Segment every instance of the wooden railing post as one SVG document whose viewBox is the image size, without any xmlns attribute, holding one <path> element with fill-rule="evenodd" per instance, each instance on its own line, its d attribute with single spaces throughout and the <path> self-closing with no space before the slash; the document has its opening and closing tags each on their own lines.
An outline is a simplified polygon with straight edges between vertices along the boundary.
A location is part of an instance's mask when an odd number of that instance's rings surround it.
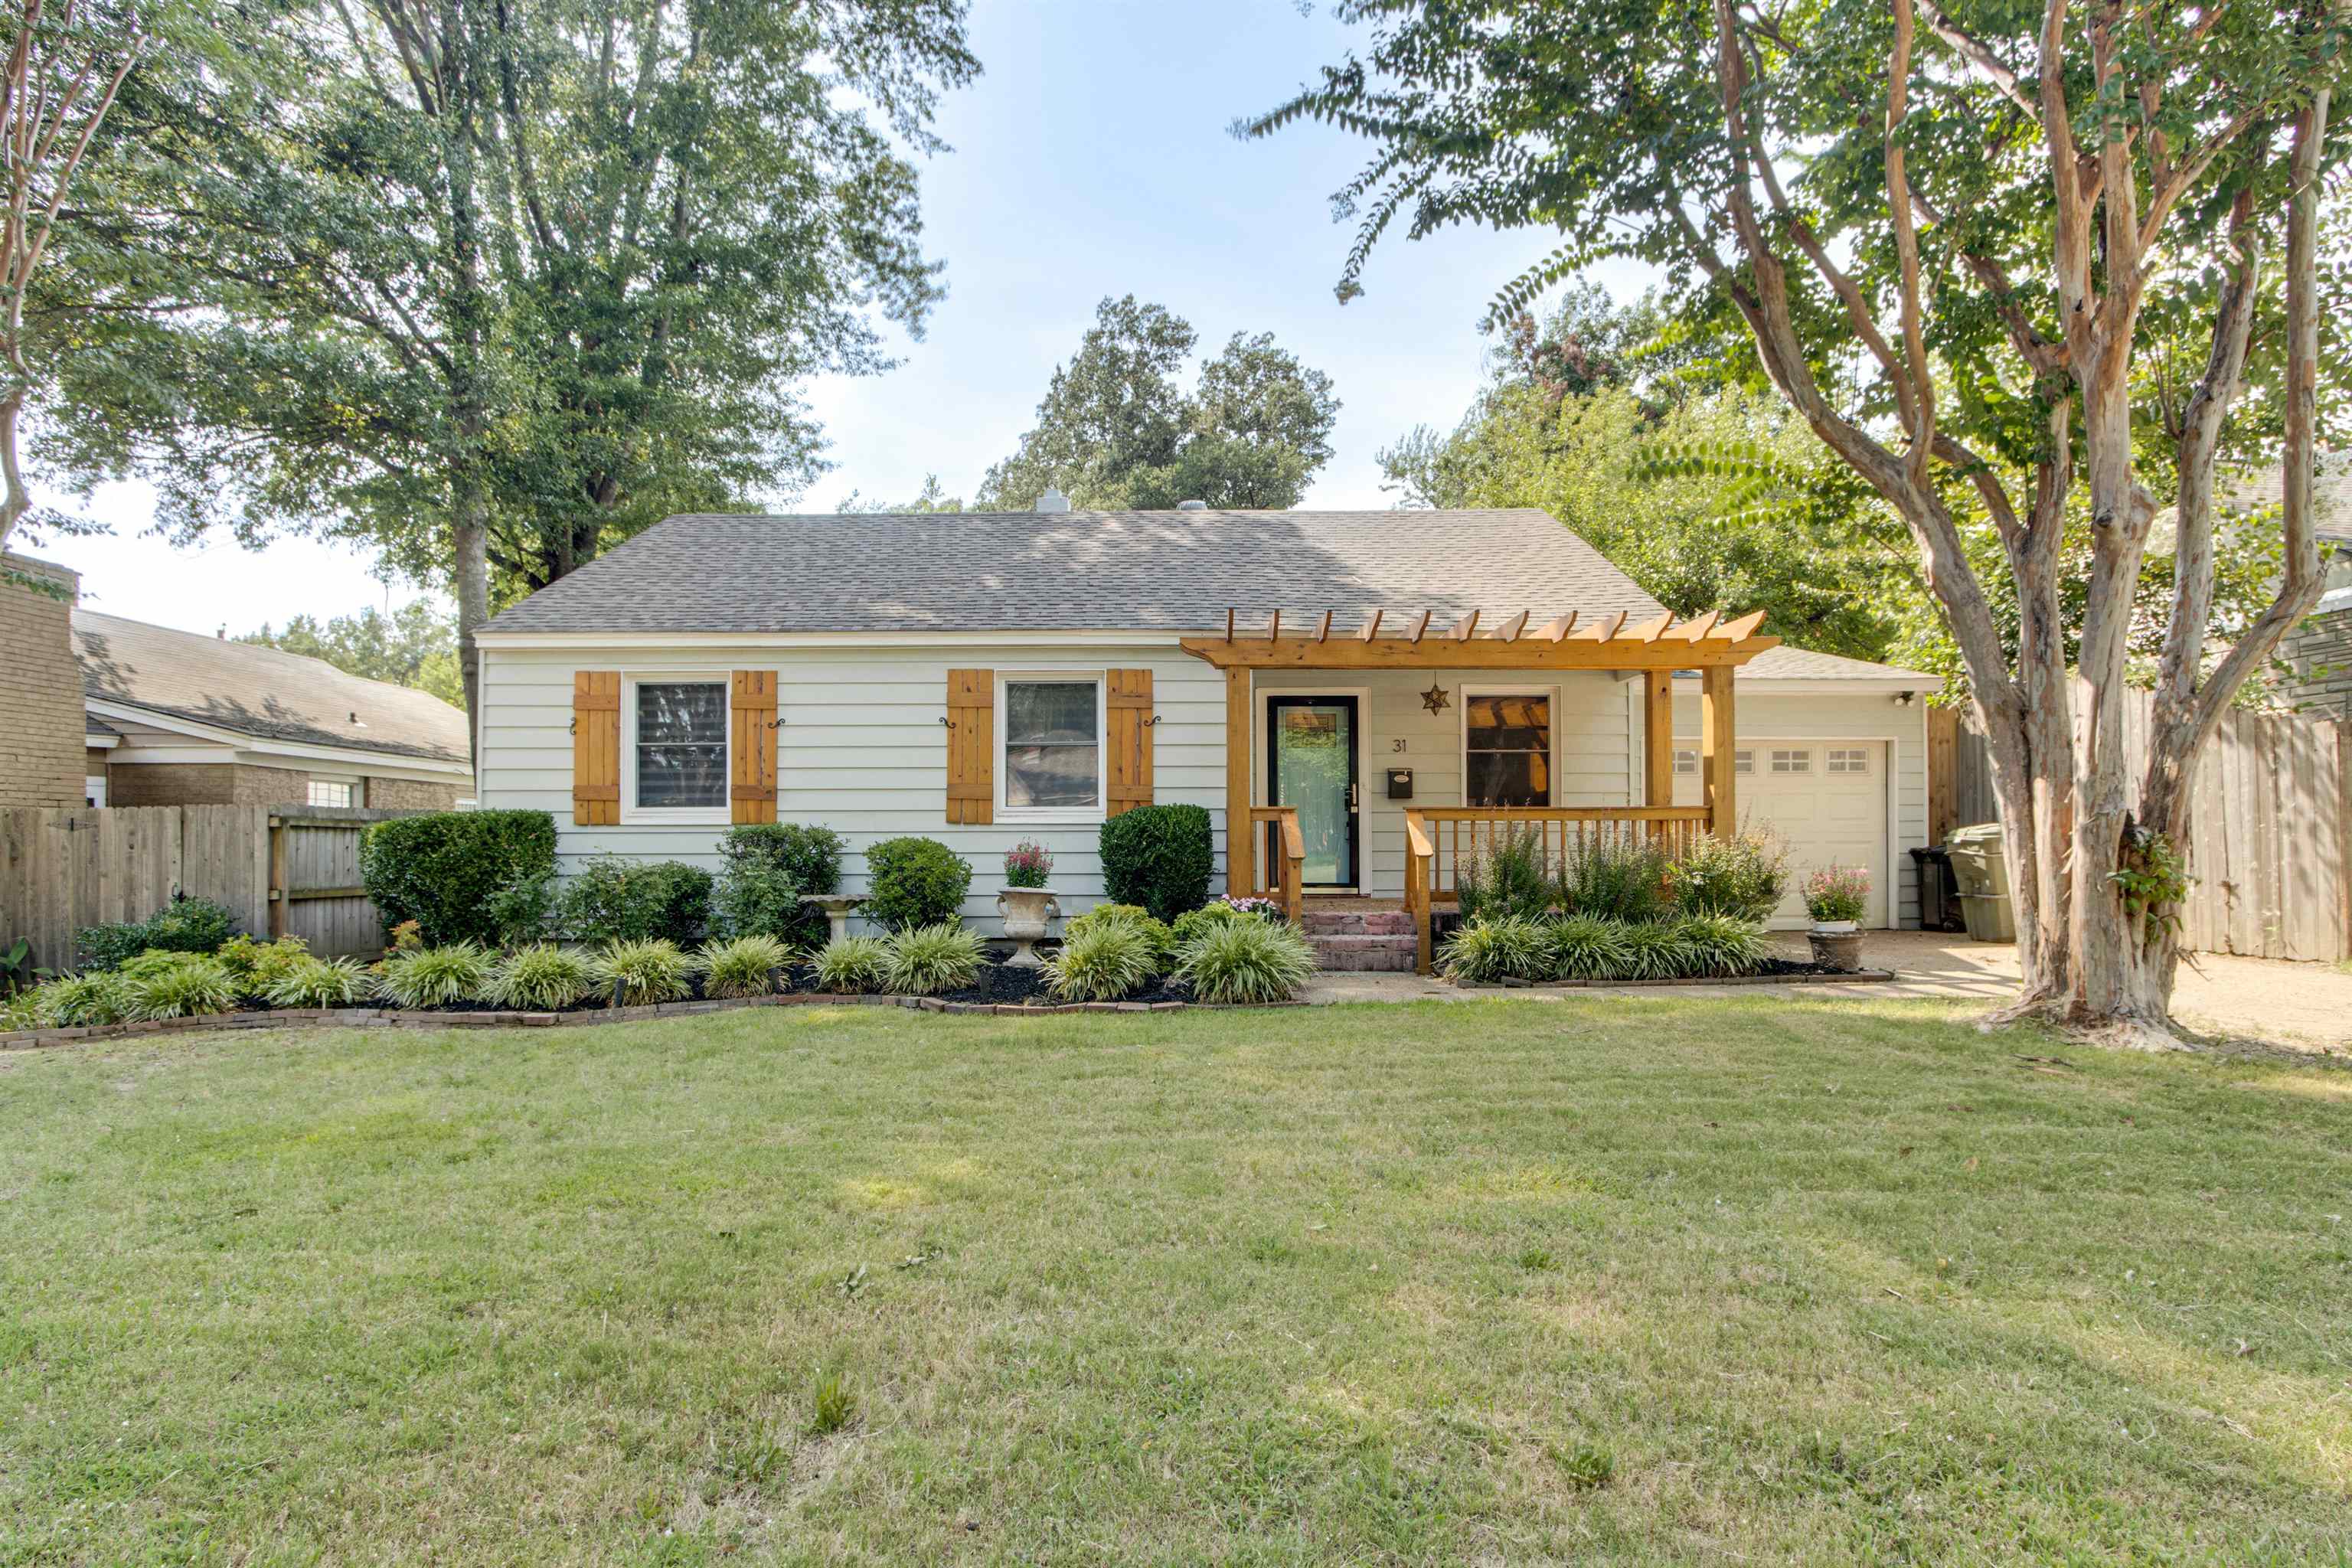
<svg viewBox="0 0 2352 1568">
<path fill-rule="evenodd" d="M 1708 666 L 1703 670 L 1700 727 L 1703 794 L 1710 832 L 1727 837 L 1738 830 L 1735 763 L 1736 746 L 1733 687 L 1734 669 L 1727 666 Z"/>
<path fill-rule="evenodd" d="M 1427 974 L 1433 968 L 1430 879 L 1435 849 L 1429 835 L 1426 820 L 1418 810 L 1407 809 L 1404 817 L 1406 837 L 1405 900 L 1417 935 L 1417 973 Z"/>
</svg>

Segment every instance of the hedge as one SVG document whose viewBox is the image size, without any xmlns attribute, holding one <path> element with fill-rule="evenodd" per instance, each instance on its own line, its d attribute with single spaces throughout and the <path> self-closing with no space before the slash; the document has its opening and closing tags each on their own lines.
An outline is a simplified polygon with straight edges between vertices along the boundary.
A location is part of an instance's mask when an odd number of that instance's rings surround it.
<svg viewBox="0 0 2352 1568">
<path fill-rule="evenodd" d="M 1171 805 L 1136 807 L 1107 820 L 1100 830 L 1100 853 L 1107 896 L 1111 902 L 1142 906 L 1157 921 L 1172 926 L 1178 917 L 1204 904 L 1214 861 L 1210 812 L 1199 805 Z M 1246 823 L 1234 831 L 1248 832 Z"/>
<path fill-rule="evenodd" d="M 425 944 L 436 946 L 465 941 L 494 948 L 501 937 L 490 906 L 492 897 L 510 883 L 554 875 L 557 834 L 552 816 L 546 811 L 507 809 L 443 812 L 371 824 L 362 840 L 359 858 L 361 881 L 389 929 L 415 920 Z"/>
</svg>

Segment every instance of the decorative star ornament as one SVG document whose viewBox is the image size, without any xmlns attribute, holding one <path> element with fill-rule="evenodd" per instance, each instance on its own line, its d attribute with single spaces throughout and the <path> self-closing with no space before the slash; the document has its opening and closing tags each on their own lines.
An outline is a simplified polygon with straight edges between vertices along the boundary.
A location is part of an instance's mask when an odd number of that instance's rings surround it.
<svg viewBox="0 0 2352 1568">
<path fill-rule="evenodd" d="M 1448 696 L 1444 688 L 1433 684 L 1432 688 L 1421 694 L 1422 700 L 1427 710 L 1433 714 L 1440 713 L 1449 706 Z"/>
</svg>

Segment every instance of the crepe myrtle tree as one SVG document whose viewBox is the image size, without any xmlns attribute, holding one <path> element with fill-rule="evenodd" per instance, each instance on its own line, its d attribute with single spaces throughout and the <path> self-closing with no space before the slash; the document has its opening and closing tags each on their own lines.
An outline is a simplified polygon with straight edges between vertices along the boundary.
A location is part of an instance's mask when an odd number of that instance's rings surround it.
<svg viewBox="0 0 2352 1568">
<path fill-rule="evenodd" d="M 1339 287 L 1349 297 L 1376 243 L 1402 217 L 1415 238 L 1457 221 L 1557 230 L 1569 242 L 1500 292 L 1495 321 L 1601 258 L 1634 258 L 1664 271 L 1666 304 L 1687 330 L 1722 329 L 1749 340 L 1763 371 L 1818 438 L 1901 515 L 1965 662 L 1990 753 L 2015 890 L 2023 985 L 2012 1009 L 2137 1044 L 2167 1044 L 2192 766 L 2234 695 L 2321 591 L 2311 507 L 2317 340 L 2316 199 L 2344 149 L 2329 133 L 2330 94 L 2343 72 L 2345 24 L 2331 0 L 2264 5 L 1960 0 L 1354 0 L 1342 12 L 1374 27 L 1368 47 L 1239 132 L 1263 136 L 1301 118 L 1333 122 L 1377 143 L 1340 205 L 1360 220 Z M 2208 647 L 2217 459 L 2262 448 L 2284 462 L 2284 566 L 2274 596 L 2227 648 Z M 2168 499 L 2177 513 L 2178 552 L 2144 777 L 2127 778 L 2123 731 L 2127 626 L 2149 530 Z M 2093 523 L 2075 699 L 2060 607 L 2064 518 L 2080 487 Z M 2134 374 L 2188 331 L 2200 368 L 2176 419 L 2150 415 Z M 2007 580 L 1979 574 L 1963 546 L 1971 514 L 1998 531 Z M 2014 595 L 2021 630 L 2009 658 L 1992 600 Z"/>
</svg>

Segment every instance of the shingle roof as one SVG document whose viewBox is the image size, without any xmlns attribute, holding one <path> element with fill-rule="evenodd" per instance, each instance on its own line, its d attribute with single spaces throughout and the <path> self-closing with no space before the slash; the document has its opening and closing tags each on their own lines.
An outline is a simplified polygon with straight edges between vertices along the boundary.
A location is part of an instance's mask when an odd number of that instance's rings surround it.
<svg viewBox="0 0 2352 1568">
<path fill-rule="evenodd" d="M 1907 682 L 1925 691 L 1940 688 L 1940 676 L 1840 656 L 1785 647 L 1766 650 L 1740 668 L 1742 678 L 1795 680 L 1844 680 L 1862 679 Z"/>
<path fill-rule="evenodd" d="M 1362 612 L 1433 610 L 1440 624 L 1476 608 L 1488 622 L 1519 612 L 1655 615 L 1662 606 L 1583 541 L 1540 510 L 1285 511 L 1245 510 L 675 516 L 492 618 L 492 632 L 690 632 L 1200 630 L 1223 626 L 1228 607 L 1261 618 L 1278 607 L 1290 617 L 1335 610 L 1335 626 L 1351 625 Z"/>
<path fill-rule="evenodd" d="M 77 606 L 71 626 L 87 695 L 261 738 L 461 763 L 469 756 L 465 714 L 425 692 L 354 676 L 318 659 L 100 614 Z"/>
</svg>

